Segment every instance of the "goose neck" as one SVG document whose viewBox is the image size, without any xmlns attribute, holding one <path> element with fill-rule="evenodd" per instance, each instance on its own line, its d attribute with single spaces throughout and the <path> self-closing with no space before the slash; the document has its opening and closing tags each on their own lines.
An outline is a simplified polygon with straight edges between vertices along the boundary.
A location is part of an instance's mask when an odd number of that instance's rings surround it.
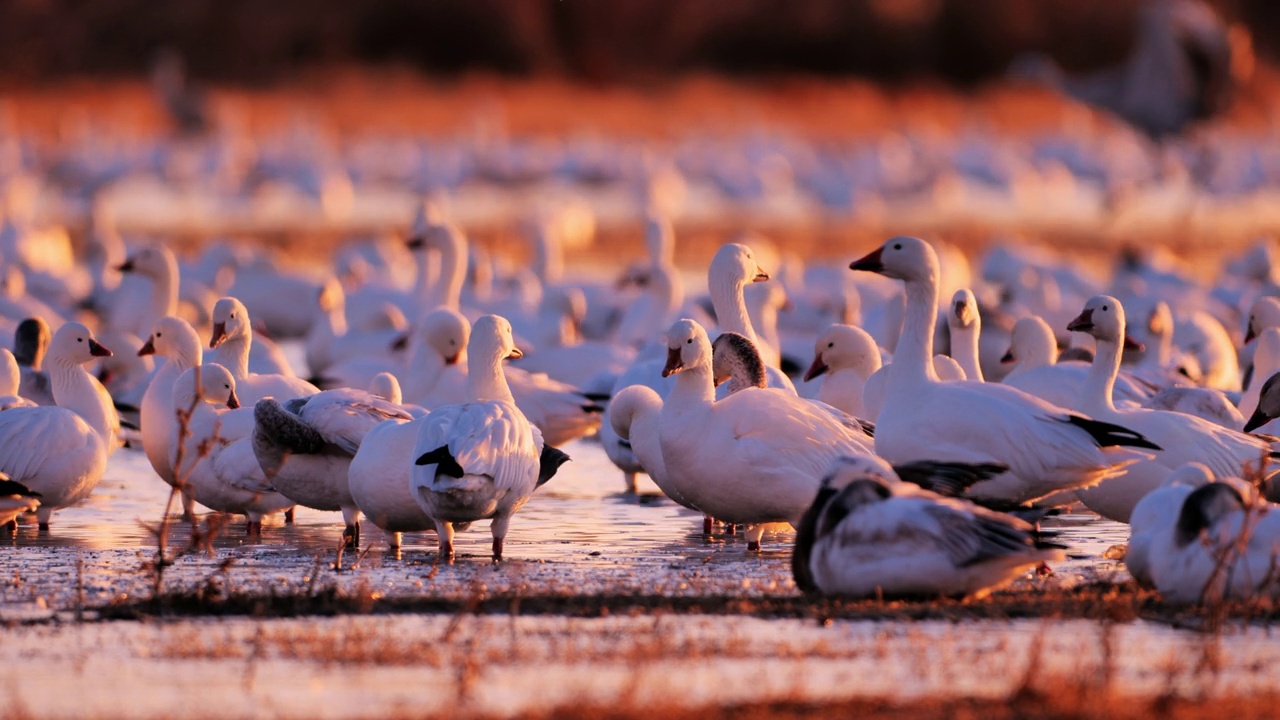
<svg viewBox="0 0 1280 720">
<path fill-rule="evenodd" d="M 683 412 L 702 407 L 710 407 L 715 400 L 715 390 L 712 378 L 712 369 L 708 364 L 704 363 L 683 370 L 676 374 L 674 385 L 663 407 L 671 407 L 673 412 Z"/>
<path fill-rule="evenodd" d="M 914 383 L 938 380 L 932 366 L 933 350 L 933 327 L 937 305 L 937 288 L 936 277 L 923 280 L 914 280 L 905 282 L 906 301 L 903 325 L 894 355 L 893 370 L 889 375 L 889 384 Z"/>
<path fill-rule="evenodd" d="M 225 339 L 216 349 L 214 361 L 228 369 L 236 380 L 241 380 L 249 376 L 249 369 L 250 341 L 248 337 L 233 337 Z"/>
<path fill-rule="evenodd" d="M 759 341 L 747 311 L 743 291 L 744 285 L 742 281 L 736 279 L 711 277 L 709 289 L 718 324 L 721 330 L 740 333 L 758 345 Z"/>
<path fill-rule="evenodd" d="M 67 362 L 54 360 L 48 363 L 47 369 L 49 373 L 52 393 L 56 404 L 77 413 L 101 438 L 106 438 L 111 431 L 111 421 L 106 404 L 93 379 L 80 365 Z"/>
<path fill-rule="evenodd" d="M 507 381 L 500 358 L 476 354 L 468 358 L 468 396 L 472 402 L 503 401 L 515 404 Z"/>
<path fill-rule="evenodd" d="M 1080 409 L 1089 414 L 1098 416 L 1116 413 L 1113 398 L 1113 389 L 1119 372 L 1121 360 L 1120 348 L 1117 341 L 1098 339 L 1096 343 L 1096 352 L 1082 391 L 1082 401 Z"/>
<path fill-rule="evenodd" d="M 438 245 L 441 267 L 439 276 L 429 295 L 432 308 L 445 308 L 457 310 L 460 306 L 461 290 L 466 271 L 466 256 L 461 244 L 452 233 L 447 233 L 447 239 Z"/>
<path fill-rule="evenodd" d="M 985 381 L 979 360 L 979 327 L 976 323 L 968 327 L 953 327 L 951 337 L 951 349 L 953 358 L 958 362 L 969 380 Z"/>
</svg>

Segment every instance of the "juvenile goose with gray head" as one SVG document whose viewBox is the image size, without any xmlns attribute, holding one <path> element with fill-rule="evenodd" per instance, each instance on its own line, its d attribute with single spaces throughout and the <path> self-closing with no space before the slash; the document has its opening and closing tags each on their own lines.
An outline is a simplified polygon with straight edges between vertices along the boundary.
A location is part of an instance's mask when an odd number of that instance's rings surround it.
<svg viewBox="0 0 1280 720">
<path fill-rule="evenodd" d="M 39 405 L 54 405 L 49 375 L 43 368 L 43 361 L 52 336 L 49 324 L 39 317 L 31 317 L 20 322 L 15 330 L 14 347 L 13 353 L 20 369 L 21 379 L 18 394 Z"/>
</svg>

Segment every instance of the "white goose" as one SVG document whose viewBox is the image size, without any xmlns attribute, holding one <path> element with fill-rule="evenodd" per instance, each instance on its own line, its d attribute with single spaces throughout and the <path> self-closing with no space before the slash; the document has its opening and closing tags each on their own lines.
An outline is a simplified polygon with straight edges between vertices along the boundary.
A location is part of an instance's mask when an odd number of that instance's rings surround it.
<svg viewBox="0 0 1280 720">
<path fill-rule="evenodd" d="M 1167 474 L 1158 487 L 1145 495 L 1134 505 L 1129 519 L 1130 536 L 1124 559 L 1125 564 L 1133 578 L 1141 585 L 1153 588 L 1154 584 L 1151 574 L 1151 548 L 1157 537 L 1175 525 L 1184 500 L 1192 491 L 1201 486 L 1213 482 L 1213 477 L 1208 468 L 1201 463 L 1193 462 Z"/>
<path fill-rule="evenodd" d="M 1243 393 L 1238 406 L 1241 414 L 1247 417 L 1252 415 L 1257 410 L 1262 386 L 1266 380 L 1280 370 L 1280 327 L 1269 327 L 1264 329 L 1254 338 L 1253 381 Z"/>
<path fill-rule="evenodd" d="M 212 314 L 213 326 L 208 347 L 216 351 L 210 354 L 209 360 L 227 368 L 235 378 L 241 399 L 247 406 L 269 396 L 282 401 L 316 393 L 319 389 L 303 379 L 277 374 L 259 374 L 250 371 L 249 358 L 253 337 L 253 331 L 248 311 L 242 302 L 232 296 L 220 299 L 215 305 Z"/>
<path fill-rule="evenodd" d="M 661 446 L 667 478 L 679 495 L 704 513 L 725 522 L 748 523 L 748 550 L 758 550 L 765 523 L 797 522 L 808 505 L 825 470 L 837 456 L 871 452 L 866 436 L 843 425 L 833 412 L 782 389 L 750 387 L 716 401 L 713 380 L 712 347 L 704 329 L 693 320 L 679 320 L 667 331 L 668 356 L 663 375 L 677 374 L 673 388 L 662 406 Z"/>
<path fill-rule="evenodd" d="M 322 392 L 281 402 L 273 398 L 262 399 L 254 407 L 253 451 L 271 485 L 280 493 L 297 504 L 323 511 L 342 511 L 345 526 L 343 537 L 353 547 L 358 546 L 360 513 L 349 487 L 349 466 L 367 433 L 385 420 L 409 421 L 413 417 L 400 407 L 360 390 L 345 388 Z"/>
<path fill-rule="evenodd" d="M 999 463 L 1010 467 L 1010 472 L 973 486 L 968 496 L 1023 504 L 1062 490 L 1091 486 L 1120 471 L 1134 456 L 1131 451 L 1108 449 L 1114 446 L 1152 447 L 1150 443 L 1132 431 L 1056 407 L 1006 385 L 971 382 L 939 382 L 932 369 L 932 334 L 938 289 L 938 262 L 931 246 L 922 240 L 906 236 L 892 238 L 875 251 L 851 264 L 851 269 L 874 272 L 904 281 L 906 293 L 906 318 L 887 380 L 884 406 L 876 418 L 876 452 L 895 465 L 920 460 Z"/>
<path fill-rule="evenodd" d="M 317 298 L 312 324 L 305 339 L 305 357 L 309 373 L 313 376 L 321 375 L 332 366 L 345 360 L 365 356 L 385 357 L 387 352 L 408 328 L 403 313 L 395 306 L 388 303 L 380 327 L 358 330 L 348 328 L 345 306 L 345 297 L 341 284 L 332 278 L 323 284 Z"/>
<path fill-rule="evenodd" d="M 1013 366 L 1001 382 L 1061 407 L 1072 407 L 1078 398 L 1089 372 L 1090 363 L 1074 360 L 1059 361 L 1054 333 L 1043 319 L 1037 316 L 1029 316 L 1018 319 L 1011 334 L 1009 349 L 1001 359 L 1001 363 Z M 1127 373 L 1121 373 L 1117 379 L 1115 394 L 1117 406 L 1136 407 L 1149 400 L 1153 389 L 1138 382 Z"/>
<path fill-rule="evenodd" d="M 1074 331 L 1088 332 L 1097 341 L 1097 351 L 1089 377 L 1076 407 L 1099 420 L 1121 424 L 1138 432 L 1162 448 L 1154 453 L 1154 460 L 1172 470 L 1192 461 L 1202 462 L 1219 478 L 1239 476 L 1245 463 L 1256 465 L 1271 453 L 1268 443 L 1258 438 L 1228 429 L 1203 419 L 1182 413 L 1145 409 L 1118 410 L 1113 401 L 1112 390 L 1121 360 L 1121 343 L 1125 333 L 1124 309 L 1116 298 L 1102 295 L 1090 299 L 1079 316 L 1067 327 Z"/>
<path fill-rule="evenodd" d="M 288 510 L 294 503 L 273 490 L 258 464 L 252 446 L 253 411 L 241 408 L 236 396 L 234 379 L 228 370 L 219 365 L 211 363 L 184 369 L 173 382 L 169 410 L 168 464 L 182 493 L 215 511 L 246 515 L 246 530 L 251 536 L 260 533 L 262 520 L 265 515 Z M 186 415 L 185 430 L 180 418 Z"/>
<path fill-rule="evenodd" d="M 1063 559 L 1063 547 L 1041 541 L 1031 525 L 1008 515 L 987 510 L 966 501 L 944 497 L 902 482 L 889 464 L 875 456 L 838 458 L 821 483 L 816 496 L 798 527 L 792 566 L 797 587 L 805 592 L 858 597 L 921 597 L 985 595 L 1042 563 Z"/>
<path fill-rule="evenodd" d="M 966 379 L 983 382 L 984 378 L 979 361 L 979 340 L 981 333 L 981 320 L 976 298 L 970 289 L 962 288 L 955 292 L 946 316 L 950 337 L 950 355 L 960 366 L 964 373 Z"/>
<path fill-rule="evenodd" d="M 19 395 L 19 391 L 21 383 L 21 370 L 13 353 L 6 349 L 0 348 L 0 410 L 5 410 L 17 407 L 35 407 L 37 404 Z"/>
<path fill-rule="evenodd" d="M 780 388 L 794 393 L 795 389 L 789 378 L 778 369 L 780 357 L 778 348 L 762 346 L 746 308 L 743 292 L 747 283 L 767 281 L 770 276 L 757 264 L 753 251 L 744 244 L 730 243 L 721 247 L 713 258 L 708 271 L 708 289 L 716 315 L 717 323 L 721 332 L 736 332 L 748 338 L 759 348 L 767 366 L 770 387 Z"/>
<path fill-rule="evenodd" d="M 121 303 L 110 308 L 107 317 L 113 330 L 144 338 L 162 317 L 176 315 L 178 310 L 179 286 L 179 272 L 177 259 L 166 246 L 145 246 L 135 252 L 117 269 L 122 272 L 135 274 L 150 281 L 150 292 L 144 296 L 138 296 L 132 293 L 123 293 L 118 296 Z"/>
<path fill-rule="evenodd" d="M 410 490 L 411 473 L 418 434 L 427 414 L 409 421 L 391 420 L 377 425 L 366 434 L 350 464 L 348 475 L 349 492 L 363 516 L 387 534 L 390 548 L 400 548 L 403 532 L 419 532 L 436 529 L 436 522 L 421 509 Z"/>
<path fill-rule="evenodd" d="M 173 418 L 173 387 L 178 377 L 187 370 L 200 365 L 202 361 L 202 350 L 199 336 L 189 323 L 179 317 L 167 316 L 157 322 L 138 354 L 143 356 L 155 354 L 163 357 L 165 361 L 152 378 L 142 399 L 140 423 L 144 453 L 158 476 L 171 486 L 176 483 L 171 460 L 171 449 Z M 183 490 L 182 497 L 184 517 L 189 520 L 194 519 L 194 500 L 189 492 Z"/>
<path fill-rule="evenodd" d="M 819 336 L 814 346 L 814 358 L 803 379 L 806 384 L 821 376 L 821 383 L 816 395 L 819 400 L 858 417 L 872 417 L 863 403 L 864 389 L 868 378 L 882 367 L 882 355 L 872 336 L 860 328 L 842 324 L 833 324 Z"/>
<path fill-rule="evenodd" d="M 468 402 L 434 409 L 422 423 L 413 452 L 414 460 L 409 488 L 422 511 L 435 520 L 442 557 L 452 559 L 454 524 L 491 518 L 493 559 L 501 560 L 505 535 L 512 516 L 527 501 L 537 486 L 547 481 L 568 457 L 543 441 L 542 433 L 517 408 L 501 364 L 505 358 L 522 356 L 515 346 L 510 323 L 501 317 L 489 315 L 476 320 L 469 345 Z"/>
<path fill-rule="evenodd" d="M 110 351 L 100 345 L 86 327 L 78 323 L 66 323 L 54 334 L 46 360 L 56 406 L 22 407 L 0 412 L 0 471 L 41 495 L 41 505 L 36 513 L 41 529 L 47 529 L 53 511 L 73 505 L 89 495 L 102 477 L 110 453 L 114 450 L 118 421 L 109 397 L 82 366 L 96 358 L 108 355 Z"/>
</svg>

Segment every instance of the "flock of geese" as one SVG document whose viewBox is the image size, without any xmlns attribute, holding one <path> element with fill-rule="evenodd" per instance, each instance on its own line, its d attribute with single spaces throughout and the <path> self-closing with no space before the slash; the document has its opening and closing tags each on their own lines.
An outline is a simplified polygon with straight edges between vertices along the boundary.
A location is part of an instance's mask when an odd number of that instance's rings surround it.
<svg viewBox="0 0 1280 720">
<path fill-rule="evenodd" d="M 1179 601 L 1280 594 L 1275 565 L 1280 546 L 1274 422 L 1280 410 L 1280 269 L 1274 245 L 1262 241 L 1207 285 L 1161 258 L 1128 253 L 1106 284 L 1073 263 L 1019 245 L 995 245 L 976 274 L 960 252 L 913 237 L 895 237 L 843 268 L 809 267 L 759 237 L 722 245 L 707 267 L 707 297 L 685 296 L 670 224 L 654 215 L 645 224 L 647 256 L 629 266 L 618 283 L 572 284 L 560 277 L 554 233 L 538 233 L 538 264 L 506 275 L 425 202 L 406 242 L 364 241 L 343 249 L 335 265 L 362 269 L 316 282 L 219 244 L 184 264 L 164 245 L 135 247 L 120 264 L 97 262 L 87 298 L 13 264 L 0 326 L 13 328 L 13 350 L 0 350 L 0 521 L 15 530 L 19 514 L 33 511 L 40 528 L 90 495 L 121 442 L 139 443 L 158 476 L 181 494 L 187 519 L 200 507 L 245 516 L 249 534 L 261 533 L 264 517 L 300 506 L 343 514 L 343 543 L 359 544 L 362 519 L 377 525 L 397 548 L 402 534 L 435 530 L 441 558 L 452 560 L 455 533 L 489 519 L 496 561 L 514 515 L 569 458 L 558 445 L 595 435 L 631 492 L 644 472 L 670 499 L 704 515 L 704 532 L 744 525 L 749 553 L 777 523 L 796 528 L 793 575 L 804 592 L 865 596 L 981 595 L 1065 555 L 1037 520 L 1057 507 L 1076 502 L 1133 528 L 1126 563 L 1136 579 Z M 302 339 L 307 365 L 301 377 L 261 329 Z M 119 240 L 99 230 L 88 241 L 93 257 L 110 256 Z M 406 253 L 416 268 L 409 283 L 395 281 Z M 766 257 L 781 270 L 771 282 Z"/>
</svg>

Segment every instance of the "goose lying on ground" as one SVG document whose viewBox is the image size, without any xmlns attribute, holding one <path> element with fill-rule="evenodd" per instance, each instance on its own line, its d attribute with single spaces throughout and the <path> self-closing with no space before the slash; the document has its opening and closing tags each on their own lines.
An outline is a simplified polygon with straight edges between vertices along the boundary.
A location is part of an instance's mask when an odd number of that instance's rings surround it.
<svg viewBox="0 0 1280 720">
<path fill-rule="evenodd" d="M 435 520 L 442 557 L 452 559 L 454 524 L 491 518 L 493 559 L 501 560 L 504 540 L 512 515 L 525 504 L 537 486 L 549 480 L 568 456 L 543 442 L 542 434 L 517 408 L 502 368 L 503 359 L 522 355 L 515 346 L 510 323 L 497 315 L 480 317 L 473 326 L 468 355 L 467 402 L 435 408 L 422 422 L 413 452 L 415 459 L 410 481 L 411 495 L 425 514 Z"/>
<path fill-rule="evenodd" d="M 1158 487 L 1139 500 L 1133 508 L 1129 519 L 1130 536 L 1124 559 L 1125 565 L 1135 580 L 1143 586 L 1154 587 L 1150 563 L 1150 548 L 1156 537 L 1175 525 L 1184 500 L 1193 491 L 1200 486 L 1213 482 L 1213 477 L 1208 468 L 1201 463 L 1191 462 L 1167 474 Z"/>
<path fill-rule="evenodd" d="M 1138 457 L 1125 447 L 1154 448 L 1153 444 L 1129 429 L 1064 410 L 1005 385 L 971 382 L 939 382 L 932 369 L 932 334 L 938 290 L 938 263 L 932 248 L 919 238 L 895 237 L 867 256 L 850 264 L 851 269 L 874 272 L 905 282 L 907 304 L 905 321 L 887 380 L 884 405 L 876 419 L 876 452 L 892 463 L 931 460 L 954 462 L 988 462 L 1006 465 L 1011 471 L 972 487 L 967 496 L 1016 503 L 1028 502 L 1064 490 L 1091 486 L 1113 475 Z"/>
<path fill-rule="evenodd" d="M 1040 564 L 1063 559 L 1063 546 L 1043 542 L 1030 524 L 1009 516 L 982 508 L 963 500 L 945 498 L 902 482 L 888 464 L 873 455 L 838 459 L 821 483 L 815 498 L 799 524 L 792 564 L 797 587 L 805 592 L 860 597 L 922 597 L 984 595 Z"/>
</svg>

